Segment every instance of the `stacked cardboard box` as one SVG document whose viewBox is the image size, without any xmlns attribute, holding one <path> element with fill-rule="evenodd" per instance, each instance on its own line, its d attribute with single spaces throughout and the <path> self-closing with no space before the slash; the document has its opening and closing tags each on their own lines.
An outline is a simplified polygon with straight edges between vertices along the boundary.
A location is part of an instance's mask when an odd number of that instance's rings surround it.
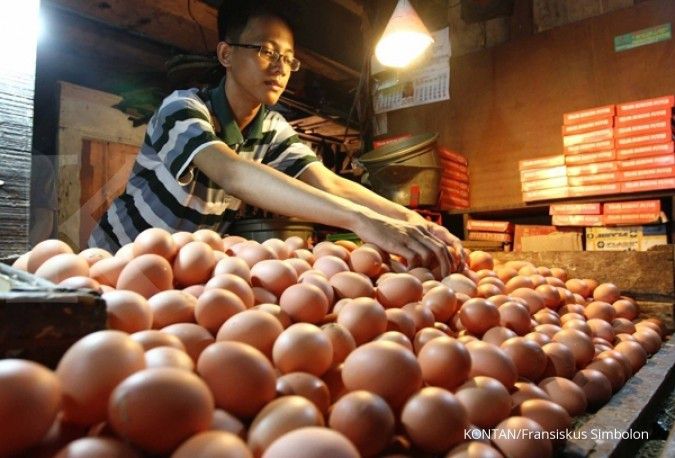
<svg viewBox="0 0 675 458">
<path fill-rule="evenodd" d="M 556 199 L 568 197 L 567 169 L 563 155 L 555 155 L 519 161 L 519 167 L 523 200 L 527 202 L 530 201 Z"/>
<path fill-rule="evenodd" d="M 470 204 L 468 162 L 464 156 L 459 153 L 443 147 L 438 147 L 438 153 L 442 166 L 442 172 L 440 186 L 440 206 L 441 210 L 465 209 L 469 208 Z"/>
<path fill-rule="evenodd" d="M 501 242 L 504 246 L 508 244 L 509 248 L 513 241 L 513 225 L 510 221 L 490 220 L 485 220 L 469 219 L 466 224 L 467 240 Z"/>
<path fill-rule="evenodd" d="M 660 97 L 592 108 L 564 114 L 562 130 L 566 182 L 561 175 L 556 176 L 557 180 L 549 179 L 540 183 L 531 182 L 528 174 L 523 173 L 524 167 L 522 163 L 532 162 L 536 164 L 537 159 L 530 161 L 521 161 L 521 183 L 524 202 L 571 197 L 579 197 L 671 189 L 675 189 L 675 151 L 673 143 L 673 108 L 675 104 L 675 96 L 669 95 Z"/>
<path fill-rule="evenodd" d="M 582 230 L 575 228 L 560 228 L 550 225 L 515 225 L 514 234 L 513 251 L 582 251 Z"/>
</svg>

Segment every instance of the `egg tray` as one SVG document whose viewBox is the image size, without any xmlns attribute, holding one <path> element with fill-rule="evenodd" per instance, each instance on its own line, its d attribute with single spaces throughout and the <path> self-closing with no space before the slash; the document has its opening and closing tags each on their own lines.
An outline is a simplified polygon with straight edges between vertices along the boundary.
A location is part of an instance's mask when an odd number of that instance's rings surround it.
<svg viewBox="0 0 675 458">
<path fill-rule="evenodd" d="M 32 360 L 54 369 L 61 357 L 72 344 L 89 333 L 104 329 L 106 325 L 106 310 L 104 301 L 97 292 L 85 289 L 77 290 L 59 287 L 50 282 L 0 262 L 0 358 L 20 358 Z"/>
</svg>

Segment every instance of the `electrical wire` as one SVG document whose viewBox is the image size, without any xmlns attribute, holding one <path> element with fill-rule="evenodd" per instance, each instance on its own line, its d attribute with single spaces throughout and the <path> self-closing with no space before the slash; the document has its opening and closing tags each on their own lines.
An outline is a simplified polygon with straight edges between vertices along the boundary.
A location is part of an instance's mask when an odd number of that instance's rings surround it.
<svg viewBox="0 0 675 458">
<path fill-rule="evenodd" d="M 197 26 L 199 30 L 202 40 L 204 47 L 205 53 L 207 54 L 211 51 L 208 47 L 207 41 L 206 38 L 202 25 L 197 21 L 192 12 L 191 7 L 192 0 L 185 0 L 187 1 L 187 5 L 188 13 L 190 17 Z"/>
</svg>

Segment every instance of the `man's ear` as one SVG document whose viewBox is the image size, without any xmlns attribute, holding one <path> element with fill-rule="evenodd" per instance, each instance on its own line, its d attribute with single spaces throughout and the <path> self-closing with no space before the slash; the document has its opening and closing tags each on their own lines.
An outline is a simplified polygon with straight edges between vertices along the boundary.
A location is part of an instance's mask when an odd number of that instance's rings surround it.
<svg viewBox="0 0 675 458">
<path fill-rule="evenodd" d="M 230 66 L 231 60 L 232 47 L 224 41 L 220 41 L 217 46 L 216 52 L 218 60 L 222 66 L 226 68 Z"/>
</svg>

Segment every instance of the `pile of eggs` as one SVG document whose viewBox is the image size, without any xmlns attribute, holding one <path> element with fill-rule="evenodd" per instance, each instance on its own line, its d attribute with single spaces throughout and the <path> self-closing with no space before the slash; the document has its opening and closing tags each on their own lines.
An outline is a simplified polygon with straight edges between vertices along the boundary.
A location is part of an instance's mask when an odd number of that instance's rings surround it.
<svg viewBox="0 0 675 458">
<path fill-rule="evenodd" d="M 69 348 L 54 371 L 27 360 L 0 360 L 0 456 L 15 454 L 67 457 L 127 456 L 340 457 L 403 455 L 547 457 L 564 444 L 573 417 L 602 407 L 659 348 L 666 333 L 659 319 L 638 320 L 638 305 L 612 284 L 567 277 L 566 271 L 514 260 L 497 265 L 490 254 L 480 251 L 467 252 L 464 270 L 442 278 L 426 268 L 407 269 L 402 260 L 369 244 L 320 242 L 310 250 L 301 238 L 273 239 L 260 243 L 204 230 L 171 234 L 160 229 L 149 229 L 114 254 L 93 247 L 76 254 L 63 241 L 46 240 L 21 257 L 13 265 L 61 285 L 98 290 L 106 302 L 109 329 L 87 335 Z"/>
</svg>

